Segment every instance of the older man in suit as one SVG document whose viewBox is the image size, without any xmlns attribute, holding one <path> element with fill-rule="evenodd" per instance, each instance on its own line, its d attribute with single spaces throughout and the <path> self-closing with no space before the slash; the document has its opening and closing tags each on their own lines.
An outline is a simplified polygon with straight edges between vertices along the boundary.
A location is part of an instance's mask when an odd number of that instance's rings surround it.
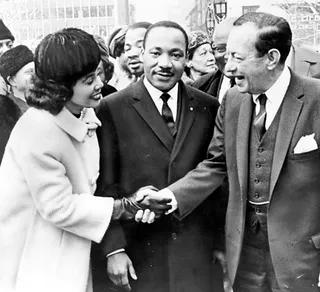
<svg viewBox="0 0 320 292">
<path fill-rule="evenodd" d="M 256 292 L 286 291 L 295 292 L 312 292 L 319 291 L 318 282 L 320 263 L 320 181 L 320 151 L 317 147 L 320 143 L 320 105 L 319 101 L 320 89 L 320 82 L 316 79 L 301 77 L 284 65 L 290 50 L 292 34 L 289 25 L 285 19 L 267 13 L 249 13 L 240 17 L 235 23 L 228 40 L 228 60 L 226 66 L 226 73 L 235 79 L 237 87 L 228 91 L 219 109 L 216 121 L 214 136 L 208 150 L 208 158 L 185 177 L 157 194 L 167 196 L 171 191 L 179 209 L 174 211 L 182 218 L 187 215 L 215 189 L 220 185 L 227 171 L 230 189 L 226 223 L 226 241 L 227 263 L 230 278 L 235 291 Z"/>
<path fill-rule="evenodd" d="M 144 77 L 136 83 L 102 101 L 98 114 L 102 124 L 99 134 L 101 153 L 101 172 L 98 186 L 101 195 L 108 191 L 115 196 L 127 196 L 137 189 L 146 185 L 151 185 L 160 189 L 184 176 L 206 157 L 206 152 L 213 135 L 213 125 L 219 104 L 213 97 L 186 85 L 180 80 L 186 64 L 188 37 L 183 28 L 174 22 L 164 21 L 152 25 L 146 32 L 143 44 L 143 53 Z M 214 237 L 211 224 L 212 208 L 209 197 L 187 218 L 181 222 L 172 215 L 165 216 L 155 221 L 152 225 L 120 222 L 110 227 L 105 243 L 102 248 L 107 257 L 101 260 L 93 259 L 94 276 L 93 281 L 95 291 L 104 291 L 110 284 L 102 282 L 107 279 L 107 272 L 114 285 L 110 291 L 119 291 L 123 289 L 141 292 L 176 292 L 180 291 L 191 292 L 211 292 L 223 291 L 222 282 L 222 272 L 218 263 L 212 266 Z M 129 274 L 138 280 L 134 281 L 129 280 Z"/>
</svg>

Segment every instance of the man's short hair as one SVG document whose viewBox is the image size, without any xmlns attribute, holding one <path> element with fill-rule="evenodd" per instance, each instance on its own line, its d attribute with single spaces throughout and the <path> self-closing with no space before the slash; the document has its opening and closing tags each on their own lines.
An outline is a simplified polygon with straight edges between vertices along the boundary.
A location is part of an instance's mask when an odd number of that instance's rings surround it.
<svg viewBox="0 0 320 292">
<path fill-rule="evenodd" d="M 186 55 L 188 51 L 188 36 L 186 32 L 183 28 L 183 27 L 178 24 L 178 23 L 171 21 L 160 21 L 152 25 L 148 28 L 144 37 L 143 46 L 144 49 L 145 47 L 145 45 L 148 35 L 152 29 L 159 27 L 172 28 L 174 28 L 180 30 L 184 36 L 186 45 L 185 49 Z"/>
<path fill-rule="evenodd" d="M 277 49 L 280 53 L 280 63 L 284 64 L 287 57 L 290 51 L 292 43 L 292 34 L 289 23 L 283 18 L 268 13 L 258 12 L 251 12 L 245 14 L 240 17 L 235 21 L 234 26 L 240 26 L 246 23 L 254 23 L 258 29 L 257 38 L 255 46 L 257 51 L 258 51 L 259 57 L 264 56 L 271 49 Z"/>
</svg>

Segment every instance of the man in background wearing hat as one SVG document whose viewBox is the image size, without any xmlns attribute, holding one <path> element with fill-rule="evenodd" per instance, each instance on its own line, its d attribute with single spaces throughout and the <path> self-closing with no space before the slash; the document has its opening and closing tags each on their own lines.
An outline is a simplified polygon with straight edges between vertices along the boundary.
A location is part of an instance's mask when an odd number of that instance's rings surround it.
<svg viewBox="0 0 320 292">
<path fill-rule="evenodd" d="M 129 70 L 126 63 L 127 62 L 127 58 L 124 51 L 125 35 L 129 26 L 124 26 L 126 27 L 116 29 L 110 36 L 108 42 L 109 54 L 114 60 L 114 73 L 112 78 L 109 82 L 109 84 L 119 90 L 123 89 L 132 83 L 132 75 Z"/>
<path fill-rule="evenodd" d="M 15 40 L 14 36 L 12 34 L 5 24 L 4 24 L 2 20 L 0 18 L 0 56 L 6 51 L 12 48 L 14 40 Z M 8 87 L 6 82 L 0 76 L 0 94 L 4 94 L 5 95 L 8 91 Z"/>
<path fill-rule="evenodd" d="M 29 88 L 32 76 L 34 72 L 34 57 L 32 51 L 27 47 L 23 45 L 19 45 L 3 53 L 0 57 L 0 73 L 2 77 L 7 83 L 11 87 L 11 91 L 9 94 L 10 98 L 12 98 L 20 108 L 23 114 L 28 108 L 25 98 L 25 91 Z"/>
</svg>

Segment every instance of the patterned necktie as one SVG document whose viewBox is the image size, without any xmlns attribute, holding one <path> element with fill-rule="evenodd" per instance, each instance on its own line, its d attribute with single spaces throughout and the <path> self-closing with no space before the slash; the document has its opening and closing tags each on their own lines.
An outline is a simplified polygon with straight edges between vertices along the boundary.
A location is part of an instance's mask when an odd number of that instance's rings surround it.
<svg viewBox="0 0 320 292">
<path fill-rule="evenodd" d="M 259 112 L 254 118 L 253 124 L 257 132 L 259 139 L 260 141 L 266 131 L 265 125 L 266 117 L 266 104 L 267 98 L 265 94 L 261 94 L 258 98 L 260 103 L 260 108 Z"/>
<path fill-rule="evenodd" d="M 171 96 L 167 93 L 163 93 L 160 97 L 163 101 L 162 112 L 162 116 L 170 131 L 173 136 L 174 133 L 174 121 L 172 112 L 167 102 L 170 97 Z"/>
</svg>

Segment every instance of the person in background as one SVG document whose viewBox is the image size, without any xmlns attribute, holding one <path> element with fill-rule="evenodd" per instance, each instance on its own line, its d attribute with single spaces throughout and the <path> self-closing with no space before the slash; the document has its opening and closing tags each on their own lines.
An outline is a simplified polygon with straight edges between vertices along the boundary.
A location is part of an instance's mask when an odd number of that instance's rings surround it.
<svg viewBox="0 0 320 292">
<path fill-rule="evenodd" d="M 143 43 L 144 36 L 147 30 L 152 24 L 148 22 L 136 22 L 129 27 L 125 35 L 125 43 L 124 48 L 125 54 L 127 58 L 127 65 L 130 71 L 134 78 L 133 82 L 137 81 L 141 77 L 144 72 L 143 61 L 142 63 L 141 55 Z"/>
<path fill-rule="evenodd" d="M 221 104 L 223 97 L 227 90 L 233 86 L 234 82 L 225 75 L 225 71 L 226 57 L 225 59 L 226 51 L 226 47 L 229 34 L 233 26 L 234 21 L 238 18 L 232 17 L 225 19 L 216 26 L 213 36 L 213 43 L 212 45 L 216 64 L 219 71 L 210 73 L 200 78 L 193 83 L 192 86 L 213 96 L 218 99 Z"/>
<path fill-rule="evenodd" d="M 91 241 L 99 242 L 103 239 L 109 226 L 110 220 L 133 219 L 137 211 L 147 208 L 152 209 L 143 195 L 137 204 L 137 192 L 125 200 L 115 200 L 109 197 L 93 197 L 99 172 L 99 147 L 95 131 L 100 124 L 93 110 L 100 104 L 102 83 L 98 74 L 98 65 L 100 61 L 100 51 L 92 35 L 75 28 L 68 28 L 48 35 L 40 43 L 35 52 L 35 74 L 34 83 L 27 95 L 27 101 L 30 107 L 14 126 L 7 144 L 0 168 L 0 291 L 36 291 L 87 292 L 92 291 L 90 261 Z M 170 200 L 163 201 L 164 211 L 168 209 L 166 205 Z"/>
<path fill-rule="evenodd" d="M 212 49 L 211 42 L 208 37 L 204 32 L 200 31 L 194 31 L 189 34 L 188 52 L 189 60 L 185 69 L 187 75 L 190 79 L 194 81 L 204 75 L 210 73 L 214 74 L 217 70 L 217 66 L 215 64 L 215 60 Z"/>
<path fill-rule="evenodd" d="M 19 107 L 13 100 L 9 98 L 5 95 L 0 95 L 0 137 L 1 135 L 0 144 L 0 165 L 1 163 L 5 148 L 11 132 L 14 126 L 20 117 L 22 113 Z"/>
<path fill-rule="evenodd" d="M 23 113 L 28 109 L 25 94 L 30 87 L 32 78 L 34 74 L 34 56 L 31 50 L 27 46 L 23 45 L 19 45 L 3 53 L 0 57 L 0 73 L 2 77 L 7 83 L 10 89 L 9 97 L 15 101 Z"/>
<path fill-rule="evenodd" d="M 116 88 L 118 91 L 126 87 L 133 82 L 133 76 L 128 68 L 127 63 L 127 56 L 125 55 L 124 48 L 125 36 L 128 26 L 124 26 L 126 27 L 116 29 L 110 36 L 108 40 L 108 45 L 110 57 L 114 58 L 113 59 L 114 65 L 114 72 L 113 76 L 109 82 L 109 84 Z"/>
<path fill-rule="evenodd" d="M 6 51 L 12 48 L 14 43 L 15 38 L 14 37 L 11 32 L 5 24 L 4 24 L 2 19 L 0 19 L 0 56 Z M 8 86 L 4 79 L 0 76 L 0 94 L 6 95 L 9 91 Z"/>
<path fill-rule="evenodd" d="M 161 188 L 183 176 L 206 157 L 207 149 L 213 134 L 213 125 L 219 104 L 213 97 L 184 84 L 181 79 L 187 60 L 188 37 L 184 29 L 175 22 L 163 21 L 150 26 L 147 31 L 139 29 L 135 32 L 144 33 L 144 40 L 141 44 L 144 75 L 139 81 L 103 100 L 97 113 L 102 123 L 98 136 L 101 152 L 100 176 L 96 195 L 105 195 L 105 189 L 114 188 L 119 192 L 110 193 L 117 198 L 127 197 L 133 190 L 150 184 L 157 188 Z M 150 225 L 138 223 L 114 222 L 108 231 L 106 240 L 98 247 L 94 245 L 93 276 L 94 292 L 131 290 L 137 292 L 196 292 L 223 292 L 221 267 L 217 261 L 213 264 L 213 246 L 216 238 L 212 228 L 212 205 L 210 197 L 194 212 L 179 222 L 173 215 L 163 216 Z M 108 282 L 107 275 L 111 278 Z"/>
<path fill-rule="evenodd" d="M 112 93 L 117 91 L 114 87 L 108 84 L 108 83 L 112 77 L 114 72 L 114 65 L 109 59 L 109 54 L 108 49 L 103 38 L 95 34 L 94 38 L 97 43 L 100 50 L 101 58 L 98 68 L 99 75 L 102 82 L 104 84 L 102 90 L 101 88 L 101 93 L 103 97 L 104 97 Z"/>
</svg>

